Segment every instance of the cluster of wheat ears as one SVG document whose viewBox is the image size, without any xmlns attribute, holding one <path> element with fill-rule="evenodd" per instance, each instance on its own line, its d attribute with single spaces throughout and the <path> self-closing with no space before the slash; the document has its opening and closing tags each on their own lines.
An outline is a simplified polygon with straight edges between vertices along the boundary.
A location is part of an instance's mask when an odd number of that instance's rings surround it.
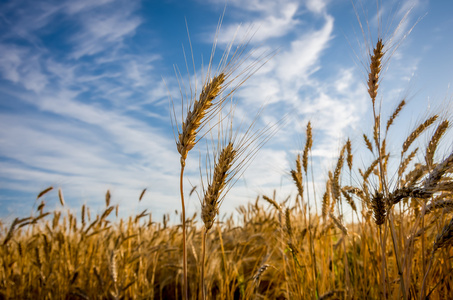
<svg viewBox="0 0 453 300">
<path fill-rule="evenodd" d="M 328 174 L 320 212 L 313 210 L 314 185 L 307 180 L 313 167 L 311 150 L 313 144 L 311 123 L 307 124 L 305 146 L 295 158 L 295 170 L 287 170 L 298 190 L 293 202 L 290 197 L 280 201 L 276 194 L 258 196 L 255 202 L 236 208 L 240 221 L 231 216 L 218 219 L 220 206 L 228 191 L 262 146 L 278 129 L 282 123 L 255 130 L 256 119 L 250 126 L 233 130 L 232 107 L 224 114 L 226 100 L 270 57 L 262 56 L 244 68 L 245 62 L 257 55 L 246 51 L 246 40 L 230 53 L 233 43 L 226 50 L 217 69 L 213 72 L 210 60 L 200 93 L 194 88 L 182 93 L 184 112 L 181 123 L 177 128 L 176 143 L 180 158 L 181 225 L 168 225 L 169 215 L 164 215 L 162 222 L 154 222 L 147 210 L 126 219 L 118 218 L 118 206 L 110 204 L 110 191 L 106 195 L 106 210 L 94 216 L 84 204 L 79 218 L 71 211 L 46 211 L 45 195 L 53 192 L 51 187 L 41 192 L 36 199 L 42 200 L 35 214 L 23 219 L 16 218 L 9 227 L 0 222 L 0 299 L 322 299 L 453 299 L 453 197 L 453 153 L 436 153 L 439 143 L 450 127 L 448 118 L 437 115 L 428 116 L 407 137 L 398 154 L 389 153 L 386 135 L 407 102 L 402 99 L 383 127 L 377 99 L 382 67 L 390 57 L 392 42 L 377 38 L 370 50 L 367 65 L 367 85 L 373 113 L 373 137 L 363 136 L 364 143 L 375 158 L 365 169 L 356 168 L 360 177 L 357 184 L 345 184 L 354 172 L 352 144 L 349 138 L 341 149 L 335 168 Z M 199 140 L 216 130 L 217 134 L 205 160 L 204 183 L 200 192 L 202 226 L 197 226 L 197 215 L 186 217 L 183 187 L 186 158 Z M 422 135 L 430 138 L 424 151 L 414 143 Z M 396 174 L 389 171 L 390 161 L 396 161 Z M 61 205 L 65 206 L 62 191 L 57 189 Z M 346 220 L 343 213 L 347 210 L 352 211 L 352 217 Z"/>
</svg>

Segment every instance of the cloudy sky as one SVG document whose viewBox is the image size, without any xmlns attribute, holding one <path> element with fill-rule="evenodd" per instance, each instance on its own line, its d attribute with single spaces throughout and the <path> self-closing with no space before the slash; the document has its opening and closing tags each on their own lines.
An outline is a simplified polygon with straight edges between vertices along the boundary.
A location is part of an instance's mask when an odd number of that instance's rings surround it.
<svg viewBox="0 0 453 300">
<path fill-rule="evenodd" d="M 225 8 L 225 0 L 191 1 L 83 0 L 71 1 L 15 0 L 0 3 L 0 217 L 9 219 L 30 214 L 39 192 L 49 186 L 63 189 L 67 207 L 76 210 L 85 203 L 98 212 L 104 205 L 104 193 L 109 189 L 123 216 L 134 214 L 146 208 L 157 218 L 181 209 L 178 195 L 179 165 L 170 115 L 169 96 L 173 98 L 176 111 L 180 111 L 181 96 L 175 69 L 180 71 L 180 82 L 193 86 L 196 72 L 199 90 L 202 74 L 209 60 L 218 22 Z M 306 123 L 311 119 L 314 130 L 313 158 L 316 182 L 322 182 L 348 135 L 353 142 L 356 164 L 361 167 L 372 158 L 364 150 L 362 134 L 371 132 L 370 119 L 371 114 L 370 101 L 367 97 L 363 63 L 366 59 L 365 43 L 351 0 L 304 0 L 229 0 L 218 37 L 214 66 L 235 35 L 238 42 L 246 34 L 253 35 L 248 49 L 255 50 L 239 68 L 245 68 L 259 59 L 259 53 L 275 54 L 270 60 L 258 61 L 259 70 L 235 93 L 236 115 L 247 124 L 262 105 L 267 104 L 257 127 L 287 116 L 285 126 L 264 146 L 223 203 L 221 213 L 230 212 L 260 194 L 271 194 L 275 188 L 279 201 L 296 192 L 289 175 L 296 153 L 304 144 Z M 393 54 L 381 85 L 382 114 L 388 116 L 404 96 L 409 100 L 409 105 L 394 129 L 395 149 L 399 148 L 398 133 L 407 134 L 429 109 L 438 109 L 451 99 L 453 29 L 453 4 L 449 1 L 410 0 L 406 1 L 379 1 L 379 19 L 375 0 L 365 0 L 354 5 L 365 27 L 366 39 L 375 42 L 379 32 L 387 41 L 408 9 L 413 9 L 399 29 L 391 45 L 396 46 L 410 29 L 417 24 Z M 187 163 L 186 194 L 199 182 L 199 159 L 206 144 L 203 139 L 189 154 Z M 57 192 L 53 191 L 44 198 L 50 208 L 59 207 Z M 195 192 L 188 200 L 189 213 L 200 209 Z M 147 191 L 140 204 L 137 199 L 145 187 Z M 192 63 L 188 31 L 190 35 L 195 67 Z"/>
</svg>

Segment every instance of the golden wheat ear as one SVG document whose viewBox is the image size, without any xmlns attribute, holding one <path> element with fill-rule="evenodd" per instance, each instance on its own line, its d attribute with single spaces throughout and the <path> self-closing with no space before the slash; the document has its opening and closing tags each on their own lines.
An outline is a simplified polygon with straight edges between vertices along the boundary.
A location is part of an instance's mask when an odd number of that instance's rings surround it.
<svg viewBox="0 0 453 300">
<path fill-rule="evenodd" d="M 219 132 L 217 136 L 217 141 L 211 141 L 218 144 L 207 151 L 206 162 L 207 168 L 204 176 L 200 171 L 202 182 L 202 199 L 200 199 L 202 207 L 202 218 L 208 231 L 212 226 L 215 216 L 218 212 L 219 207 L 225 196 L 232 187 L 242 175 L 256 156 L 258 152 L 261 148 L 270 138 L 276 134 L 285 123 L 285 118 L 274 124 L 264 126 L 262 129 L 255 130 L 256 124 L 262 111 L 258 112 L 255 118 L 246 129 L 242 121 L 238 127 L 233 128 L 234 110 L 234 106 L 232 106 L 226 120 L 223 116 L 219 116 Z M 229 124 L 224 127 L 224 123 Z M 212 166 L 211 170 L 208 166 Z M 205 177 L 205 182 L 202 181 Z"/>
<path fill-rule="evenodd" d="M 172 111 L 172 121 L 177 149 L 181 156 L 181 161 L 185 161 L 189 151 L 193 149 L 200 139 L 212 129 L 213 125 L 211 121 L 218 116 L 226 103 L 226 99 L 230 98 L 238 89 L 243 84 L 269 60 L 276 53 L 267 51 L 257 54 L 257 50 L 249 46 L 250 41 L 253 36 L 248 30 L 242 38 L 237 40 L 235 35 L 222 54 L 219 62 L 215 65 L 214 60 L 217 44 L 217 38 L 219 33 L 223 15 L 219 21 L 208 64 L 205 71 L 203 65 L 201 66 L 202 90 L 198 93 L 197 71 L 195 69 L 195 63 L 192 52 L 192 62 L 194 69 L 194 74 L 190 75 L 188 64 L 186 58 L 186 65 L 188 76 L 188 85 L 177 67 L 175 69 L 176 76 L 179 86 L 181 98 L 181 121 L 179 122 L 177 117 L 175 105 L 171 97 L 169 97 Z"/>
</svg>

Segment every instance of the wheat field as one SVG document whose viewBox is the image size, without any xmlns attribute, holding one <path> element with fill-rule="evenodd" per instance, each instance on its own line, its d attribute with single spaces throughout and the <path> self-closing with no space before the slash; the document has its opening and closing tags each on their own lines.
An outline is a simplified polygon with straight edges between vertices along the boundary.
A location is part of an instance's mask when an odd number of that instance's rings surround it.
<svg viewBox="0 0 453 300">
<path fill-rule="evenodd" d="M 232 120 L 226 116 L 209 129 L 219 138 L 210 150 L 202 189 L 199 213 L 186 217 L 183 188 L 185 160 L 200 139 L 210 137 L 198 135 L 200 128 L 209 126 L 220 111 L 232 109 L 225 105 L 225 100 L 251 76 L 270 56 L 261 57 L 250 66 L 244 66 L 243 52 L 223 56 L 219 68 L 205 73 L 201 91 L 188 104 L 184 120 L 173 120 L 179 125 L 175 148 L 181 156 L 180 183 L 182 215 L 180 224 L 169 224 L 167 215 L 160 221 L 153 220 L 148 210 L 127 218 L 118 218 L 119 207 L 110 203 L 111 193 L 106 191 L 104 211 L 96 215 L 84 204 L 78 214 L 66 209 L 62 189 L 50 187 L 37 194 L 38 208 L 30 217 L 15 220 L 10 224 L 0 222 L 0 299 L 453 299 L 453 152 L 438 145 L 451 129 L 448 116 L 437 114 L 429 115 L 410 132 L 402 145 L 387 145 L 387 135 L 394 127 L 394 122 L 406 105 L 405 99 L 396 102 L 394 112 L 389 116 L 382 116 L 378 101 L 383 64 L 388 63 L 392 50 L 389 39 L 382 37 L 373 42 L 366 60 L 368 93 L 373 114 L 372 136 L 363 135 L 360 145 L 353 145 L 349 138 L 338 153 L 336 165 L 327 175 L 324 189 L 316 191 L 310 179 L 310 170 L 318 167 L 312 163 L 313 129 L 310 122 L 306 125 L 304 146 L 294 160 L 295 169 L 287 171 L 294 183 L 295 195 L 257 195 L 256 199 L 237 208 L 236 214 L 221 219 L 218 215 L 228 191 L 262 146 L 277 133 L 283 122 L 255 130 L 255 122 L 245 129 L 245 134 L 238 134 L 230 127 Z M 374 157 L 364 169 L 354 165 L 352 147 L 362 147 Z M 47 209 L 45 197 L 53 193 L 59 197 L 62 209 L 52 211 Z M 238 82 L 233 75 L 240 67 L 245 70 Z M 313 203 L 319 200 L 323 207 L 317 212 Z M 422 137 L 428 141 L 423 148 L 418 142 Z M 351 174 L 359 174 L 354 182 L 349 181 Z M 319 199 L 309 198 L 314 194 L 319 195 Z M 345 219 L 345 210 L 352 213 Z M 142 200 L 145 190 L 137 201 Z"/>
</svg>

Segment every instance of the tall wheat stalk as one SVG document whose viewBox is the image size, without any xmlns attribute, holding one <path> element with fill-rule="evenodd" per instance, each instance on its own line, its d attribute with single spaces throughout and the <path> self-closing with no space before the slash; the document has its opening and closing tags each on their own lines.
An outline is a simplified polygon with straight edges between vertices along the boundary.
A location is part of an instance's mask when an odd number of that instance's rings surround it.
<svg viewBox="0 0 453 300">
<path fill-rule="evenodd" d="M 233 95 L 235 91 L 261 67 L 275 53 L 269 52 L 264 52 L 260 54 L 256 54 L 254 49 L 247 50 L 251 35 L 247 34 L 240 40 L 235 48 L 232 46 L 236 43 L 235 36 L 225 49 L 219 63 L 214 71 L 215 66 L 213 61 L 217 42 L 217 36 L 219 32 L 223 17 L 223 14 L 219 21 L 206 73 L 203 80 L 203 84 L 200 94 L 197 93 L 197 78 L 196 71 L 194 71 L 194 83 L 190 82 L 191 78 L 189 74 L 189 79 L 190 95 L 188 95 L 185 86 L 184 81 L 178 69 L 176 67 L 176 74 L 180 88 L 182 117 L 181 126 L 177 126 L 177 138 L 175 135 L 175 140 L 178 151 L 180 155 L 180 178 L 179 182 L 181 205 L 182 210 L 181 215 L 182 220 L 183 258 L 183 298 L 188 300 L 187 248 L 186 221 L 186 216 L 184 194 L 184 172 L 186 165 L 186 161 L 189 151 L 193 149 L 198 142 L 212 127 L 211 120 L 221 112 L 227 98 Z M 178 120 L 176 116 L 173 100 L 171 100 L 173 107 L 172 123 L 178 124 Z M 192 52 L 192 62 L 195 68 L 194 58 Z M 206 131 L 200 137 L 200 130 Z M 187 107 L 185 113 L 184 118 L 184 107 Z"/>
<path fill-rule="evenodd" d="M 261 111 L 259 111 L 257 115 L 248 128 L 244 129 L 242 122 L 234 131 L 233 127 L 234 111 L 234 107 L 232 106 L 225 121 L 227 125 L 223 127 L 222 116 L 220 116 L 219 127 L 219 132 L 217 136 L 217 146 L 213 147 L 211 157 L 209 151 L 206 158 L 206 183 L 202 183 L 203 196 L 201 200 L 201 217 L 204 224 L 202 231 L 201 289 L 202 299 L 206 299 L 205 274 L 206 239 L 209 231 L 213 226 L 216 216 L 219 212 L 220 206 L 229 190 L 237 181 L 255 157 L 260 149 L 279 129 L 283 123 L 284 119 L 280 122 L 273 125 L 268 125 L 259 130 L 254 129 Z"/>
</svg>

